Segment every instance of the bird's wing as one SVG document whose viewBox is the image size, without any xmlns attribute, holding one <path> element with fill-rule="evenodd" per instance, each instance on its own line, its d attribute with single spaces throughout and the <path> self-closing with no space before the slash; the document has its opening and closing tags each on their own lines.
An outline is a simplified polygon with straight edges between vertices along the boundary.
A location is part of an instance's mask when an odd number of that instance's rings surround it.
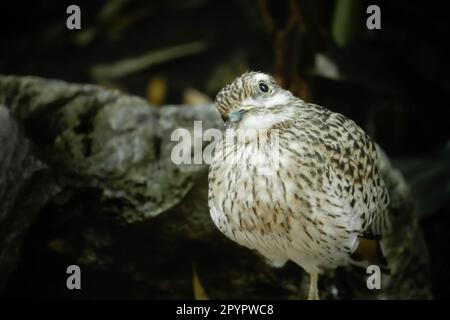
<svg viewBox="0 0 450 320">
<path fill-rule="evenodd" d="M 388 226 L 387 207 L 389 200 L 388 192 L 377 166 L 378 153 L 374 143 L 370 138 L 356 123 L 342 115 L 313 104 L 308 104 L 304 110 L 307 109 L 309 113 L 305 122 L 320 137 L 316 142 L 316 148 L 327 160 L 329 170 L 332 170 L 337 181 L 336 194 L 346 200 L 352 210 L 351 214 L 362 219 L 362 232 L 368 234 L 381 235 Z"/>
</svg>

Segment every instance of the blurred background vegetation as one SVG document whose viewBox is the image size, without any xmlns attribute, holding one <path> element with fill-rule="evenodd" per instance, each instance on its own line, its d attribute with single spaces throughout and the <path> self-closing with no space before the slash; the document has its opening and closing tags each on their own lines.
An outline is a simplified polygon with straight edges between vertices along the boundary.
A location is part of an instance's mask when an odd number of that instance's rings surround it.
<svg viewBox="0 0 450 320">
<path fill-rule="evenodd" d="M 219 89 L 238 75 L 248 70 L 259 70 L 273 74 L 282 84 L 304 100 L 323 105 L 355 120 L 384 148 L 389 156 L 405 175 L 418 201 L 420 218 L 431 257 L 433 291 L 436 298 L 450 297 L 445 285 L 450 283 L 450 125 L 449 117 L 450 79 L 449 49 L 450 23 L 444 2 L 407 1 L 321 0 L 316 1 L 300 0 L 285 1 L 257 0 L 242 1 L 182 0 L 151 1 L 145 0 L 75 1 L 81 7 L 82 29 L 69 31 L 66 27 L 66 8 L 72 1 L 39 1 L 29 2 L 2 1 L 0 8 L 2 18 L 0 30 L 0 74 L 33 75 L 82 83 L 94 83 L 144 97 L 153 105 L 194 104 L 212 100 Z M 42 216 L 27 240 L 21 266 L 15 273 L 7 289 L 8 294 L 19 295 L 38 286 L 52 293 L 55 265 L 67 263 L 64 259 L 42 248 L 34 251 L 34 247 L 50 238 L 45 222 L 46 216 Z M 365 10 L 372 3 L 381 7 L 381 30 L 367 30 Z M 51 264 L 40 263 L 42 255 L 50 257 Z"/>
</svg>

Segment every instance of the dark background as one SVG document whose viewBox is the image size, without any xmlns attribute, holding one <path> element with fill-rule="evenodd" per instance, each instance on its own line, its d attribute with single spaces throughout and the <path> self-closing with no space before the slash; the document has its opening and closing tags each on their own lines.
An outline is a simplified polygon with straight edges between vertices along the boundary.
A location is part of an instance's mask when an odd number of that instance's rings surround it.
<svg viewBox="0 0 450 320">
<path fill-rule="evenodd" d="M 180 104 L 190 101 L 186 93 L 193 89 L 212 99 L 222 86 L 246 70 L 259 70 L 274 74 L 284 86 L 305 100 L 323 105 L 355 120 L 381 145 L 406 176 L 417 199 L 421 223 L 430 253 L 433 289 L 436 298 L 449 298 L 450 242 L 450 122 L 448 116 L 450 89 L 449 39 L 450 25 L 445 2 L 409 1 L 348 1 L 348 17 L 342 18 L 337 11 L 347 1 L 223 1 L 189 0 L 146 1 L 142 0 L 106 1 L 3 1 L 0 5 L 1 18 L 0 37 L 0 74 L 33 75 L 82 83 L 95 83 L 145 97 L 153 104 Z M 65 226 L 52 224 L 55 212 L 46 207 L 46 213 L 41 215 L 26 239 L 20 264 L 2 295 L 16 297 L 53 297 L 66 295 L 59 285 L 66 275 L 57 276 L 56 270 L 70 263 L 67 258 L 50 251 L 46 244 L 55 234 L 63 233 Z M 91 71 L 95 65 L 108 64 L 175 46 L 200 41 L 204 47 L 201 51 L 139 69 L 129 75 L 113 78 L 96 77 Z M 126 279 L 115 278 L 114 283 L 102 272 L 94 273 L 96 281 L 87 297 L 121 297 L 121 290 L 141 290 L 129 287 Z M 82 14 L 82 30 L 66 29 L 66 9 L 69 4 L 79 4 Z M 315 58 L 319 53 L 327 57 L 340 71 L 341 76 L 331 79 L 315 68 Z M 365 7 L 377 3 L 381 8 L 381 30 L 367 30 Z"/>
</svg>

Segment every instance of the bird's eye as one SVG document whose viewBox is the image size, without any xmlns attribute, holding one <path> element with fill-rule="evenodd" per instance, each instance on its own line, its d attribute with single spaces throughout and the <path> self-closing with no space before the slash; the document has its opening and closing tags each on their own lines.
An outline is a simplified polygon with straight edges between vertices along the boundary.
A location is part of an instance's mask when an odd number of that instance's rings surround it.
<svg viewBox="0 0 450 320">
<path fill-rule="evenodd" d="M 259 90 L 264 93 L 265 93 L 269 92 L 269 88 L 267 84 L 263 82 L 260 82 L 259 85 Z"/>
</svg>

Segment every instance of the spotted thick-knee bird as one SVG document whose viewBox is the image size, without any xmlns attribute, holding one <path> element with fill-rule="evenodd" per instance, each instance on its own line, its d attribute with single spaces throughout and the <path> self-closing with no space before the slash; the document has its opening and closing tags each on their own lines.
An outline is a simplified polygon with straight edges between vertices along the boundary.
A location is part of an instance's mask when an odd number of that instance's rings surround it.
<svg viewBox="0 0 450 320">
<path fill-rule="evenodd" d="M 276 266 L 281 266 L 290 259 L 303 268 L 310 276 L 309 299 L 318 299 L 318 275 L 326 270 L 351 263 L 353 254 L 358 247 L 361 239 L 367 235 L 381 235 L 388 227 L 387 206 L 389 202 L 388 193 L 377 166 L 377 150 L 375 144 L 357 124 L 344 116 L 317 105 L 306 103 L 278 85 L 271 76 L 258 72 L 247 72 L 222 89 L 217 95 L 215 103 L 229 131 L 235 133 L 232 139 L 226 138 L 216 145 L 214 157 L 209 169 L 209 206 L 212 219 L 221 232 L 239 244 L 259 252 Z M 271 174 L 261 169 L 265 167 L 273 168 Z M 239 139 L 239 134 L 246 135 L 246 139 Z M 232 154 L 234 161 L 226 161 Z M 246 134 L 253 130 L 258 134 Z"/>
</svg>

